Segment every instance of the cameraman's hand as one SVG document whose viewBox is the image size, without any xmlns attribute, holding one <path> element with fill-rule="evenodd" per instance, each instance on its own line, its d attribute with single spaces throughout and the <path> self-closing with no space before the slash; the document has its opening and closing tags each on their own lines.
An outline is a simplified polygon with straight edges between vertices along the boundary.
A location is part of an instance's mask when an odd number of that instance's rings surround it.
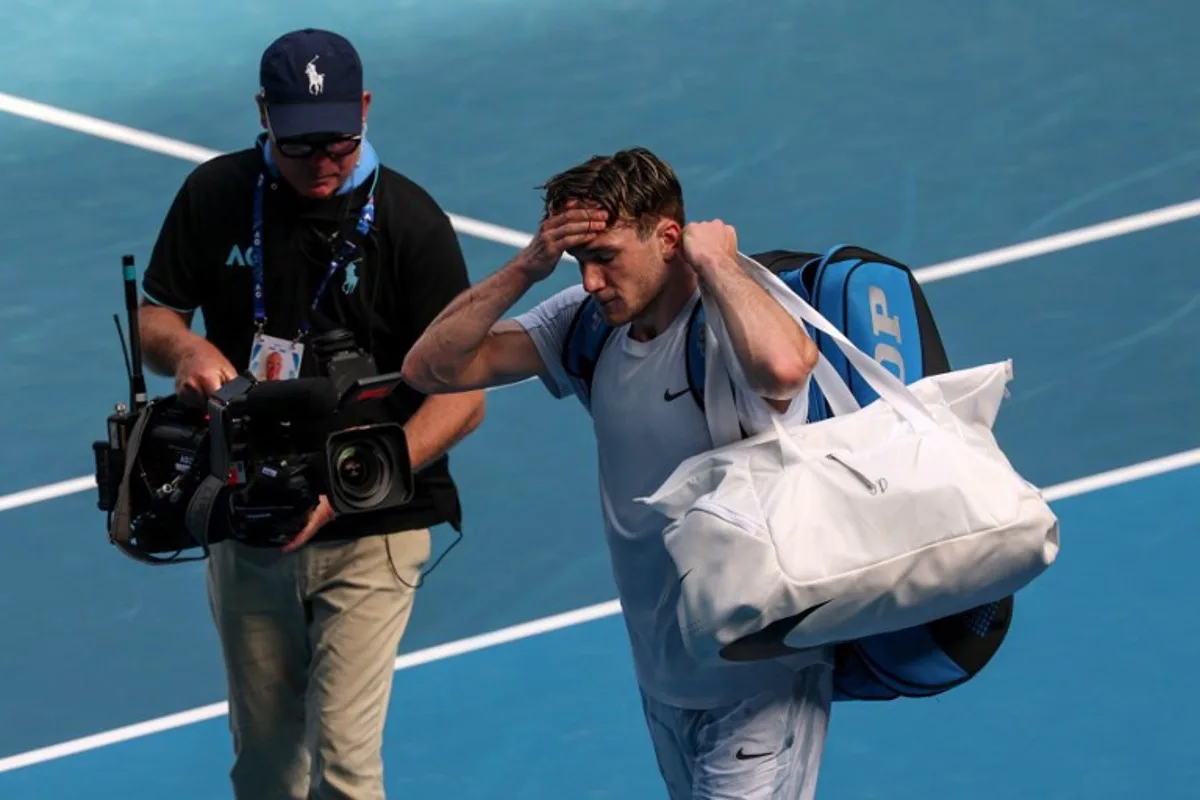
<svg viewBox="0 0 1200 800">
<path fill-rule="evenodd" d="M 238 375 L 233 366 L 215 346 L 202 339 L 182 354 L 177 363 L 175 373 L 175 390 L 181 401 L 190 405 L 201 405 L 208 396 Z"/>
<path fill-rule="evenodd" d="M 320 528 L 334 518 L 335 514 L 330 503 L 325 495 L 321 495 L 318 505 L 309 513 L 307 524 L 297 535 L 282 548 L 283 552 L 292 552 L 300 548 L 313 538 Z"/>
</svg>

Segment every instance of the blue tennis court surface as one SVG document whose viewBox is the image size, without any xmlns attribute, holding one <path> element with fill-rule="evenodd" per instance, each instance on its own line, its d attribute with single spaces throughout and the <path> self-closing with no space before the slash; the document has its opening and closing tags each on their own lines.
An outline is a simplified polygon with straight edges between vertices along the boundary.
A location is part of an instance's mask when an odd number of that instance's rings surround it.
<svg viewBox="0 0 1200 800">
<path fill-rule="evenodd" d="M 1001 0 L 737 4 L 712 0 L 598 0 L 584 4 L 529 0 L 358 1 L 335 12 L 324 2 L 166 3 L 14 0 L 1 7 L 0 91 L 221 151 L 247 146 L 258 131 L 253 98 L 260 50 L 281 31 L 310 24 L 343 31 L 361 49 L 374 98 L 369 135 L 385 161 L 426 185 L 448 211 L 525 232 L 537 225 L 538 182 L 593 153 L 641 143 L 661 152 L 681 172 L 691 217 L 722 217 L 739 228 L 742 249 L 815 248 L 850 239 L 924 266 L 1200 197 L 1199 5 L 1179 0 L 1014 3 Z M 979 680 L 936 701 L 836 707 L 818 796 L 836 798 L 1191 798 L 1200 780 L 1193 725 L 1200 709 L 1189 672 L 1200 651 L 1188 621 L 1200 598 L 1193 576 L 1200 552 L 1191 502 L 1200 486 L 1195 466 L 1059 500 L 1065 550 L 1048 576 L 1020 596 L 1012 638 Z M 26 753 L 223 701 L 224 682 L 198 565 L 154 569 L 126 560 L 107 542 L 92 491 L 0 510 L 0 612 L 8 623 L 0 653 L 0 798 L 226 798 L 230 744 L 222 715 L 75 752 Z M 1017 377 L 997 431 L 1017 467 L 1045 487 L 1200 447 L 1196 415 L 1200 330 L 1199 220 L 1187 220 L 930 283 L 926 289 L 955 364 L 1014 358 Z M 132 251 L 144 266 L 161 218 L 192 162 L 9 114 L 0 114 L 6 226 L 0 227 L 1 496 L 91 473 L 90 444 L 127 388 L 111 314 L 122 311 L 119 256 Z M 398 670 L 386 741 L 390 796 L 453 798 L 663 798 L 644 731 L 619 616 L 599 618 Z M 581 409 L 528 384 L 491 393 L 487 423 L 452 456 L 467 511 L 465 538 L 427 580 L 402 650 L 406 654 L 611 600 L 615 596 L 599 524 L 590 425 Z M 462 236 L 473 279 L 485 277 L 513 253 L 511 246 Z M 570 265 L 523 301 L 522 308 L 577 278 Z"/>
</svg>

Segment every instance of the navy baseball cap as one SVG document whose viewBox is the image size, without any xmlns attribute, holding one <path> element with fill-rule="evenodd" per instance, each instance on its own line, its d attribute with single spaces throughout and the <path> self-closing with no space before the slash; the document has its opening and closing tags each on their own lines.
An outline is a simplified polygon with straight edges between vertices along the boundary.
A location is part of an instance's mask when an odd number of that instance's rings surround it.
<svg viewBox="0 0 1200 800">
<path fill-rule="evenodd" d="M 260 63 L 260 81 L 270 127 L 278 140 L 318 133 L 360 134 L 362 130 L 363 69 L 359 55 L 347 39 L 330 31 L 308 28 L 282 35 L 265 50 Z"/>
</svg>

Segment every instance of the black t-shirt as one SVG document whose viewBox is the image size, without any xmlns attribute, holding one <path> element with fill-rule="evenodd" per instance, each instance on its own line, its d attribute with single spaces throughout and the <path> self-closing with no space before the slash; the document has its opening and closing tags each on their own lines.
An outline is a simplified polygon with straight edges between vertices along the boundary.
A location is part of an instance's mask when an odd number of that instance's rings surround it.
<svg viewBox="0 0 1200 800">
<path fill-rule="evenodd" d="M 367 178 L 354 191 L 325 200 L 306 199 L 269 173 L 264 188 L 262 241 L 266 335 L 295 340 L 304 314 L 309 315 L 311 332 L 306 338 L 301 376 L 316 374 L 311 338 L 338 327 L 352 331 L 357 345 L 372 355 L 379 373 L 398 372 L 408 350 L 436 315 L 470 284 L 464 257 L 448 216 L 424 189 L 400 173 L 380 164 L 376 179 Z M 200 311 L 207 337 L 239 371 L 247 369 L 255 330 L 251 252 L 255 185 L 266 168 L 261 145 L 211 159 L 197 167 L 184 181 L 164 220 L 142 282 L 148 300 L 183 312 Z M 429 526 L 443 522 L 459 525 L 459 501 L 446 456 L 416 474 L 416 497 L 400 511 L 341 516 L 323 528 L 317 538 L 337 538 Z M 309 308 L 337 250 L 336 242 L 347 235 L 362 243 L 350 265 L 332 275 L 314 313 Z M 403 383 L 385 402 L 389 419 L 406 422 L 425 398 Z M 365 241 L 353 229 L 373 188 L 376 219 Z"/>
</svg>

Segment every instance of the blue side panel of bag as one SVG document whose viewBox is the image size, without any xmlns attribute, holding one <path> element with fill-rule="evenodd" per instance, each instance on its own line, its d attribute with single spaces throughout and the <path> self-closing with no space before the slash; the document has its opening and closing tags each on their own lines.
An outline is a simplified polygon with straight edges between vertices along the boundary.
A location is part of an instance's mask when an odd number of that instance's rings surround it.
<svg viewBox="0 0 1200 800">
<path fill-rule="evenodd" d="M 888 701 L 897 699 L 900 695 L 877 677 L 855 647 L 844 646 L 837 649 L 834 669 L 832 698 L 833 702 L 868 701 Z"/>
<path fill-rule="evenodd" d="M 861 639 L 856 642 L 855 655 L 857 660 L 878 685 L 871 687 L 874 694 L 914 697 L 929 696 L 940 693 L 968 679 L 970 674 L 950 658 L 934 639 L 926 625 Z M 846 693 L 870 684 L 866 682 L 845 684 L 835 681 L 835 693 Z"/>
<path fill-rule="evenodd" d="M 849 273 L 845 291 L 845 330 L 849 339 L 904 383 L 911 383 L 922 378 L 922 343 L 909 275 L 893 266 L 877 262 L 861 262 Z M 878 399 L 878 394 L 855 372 L 850 377 L 849 385 L 856 398 L 864 406 Z"/>
<path fill-rule="evenodd" d="M 909 273 L 891 264 L 856 258 L 840 258 L 844 245 L 829 250 L 817 270 L 814 286 L 815 308 L 861 350 L 891 371 L 899 380 L 910 383 L 923 377 L 922 341 Z M 852 369 L 836 344 L 819 334 L 818 347 L 843 378 L 860 405 L 865 406 L 878 399 L 877 393 Z"/>
<path fill-rule="evenodd" d="M 838 648 L 835 666 L 833 699 L 837 701 L 870 700 L 890 700 L 899 697 L 919 698 L 936 696 L 967 682 L 984 669 L 1002 645 L 1011 627 L 1014 599 L 1010 597 L 922 625 L 869 637 L 843 644 Z"/>
</svg>

